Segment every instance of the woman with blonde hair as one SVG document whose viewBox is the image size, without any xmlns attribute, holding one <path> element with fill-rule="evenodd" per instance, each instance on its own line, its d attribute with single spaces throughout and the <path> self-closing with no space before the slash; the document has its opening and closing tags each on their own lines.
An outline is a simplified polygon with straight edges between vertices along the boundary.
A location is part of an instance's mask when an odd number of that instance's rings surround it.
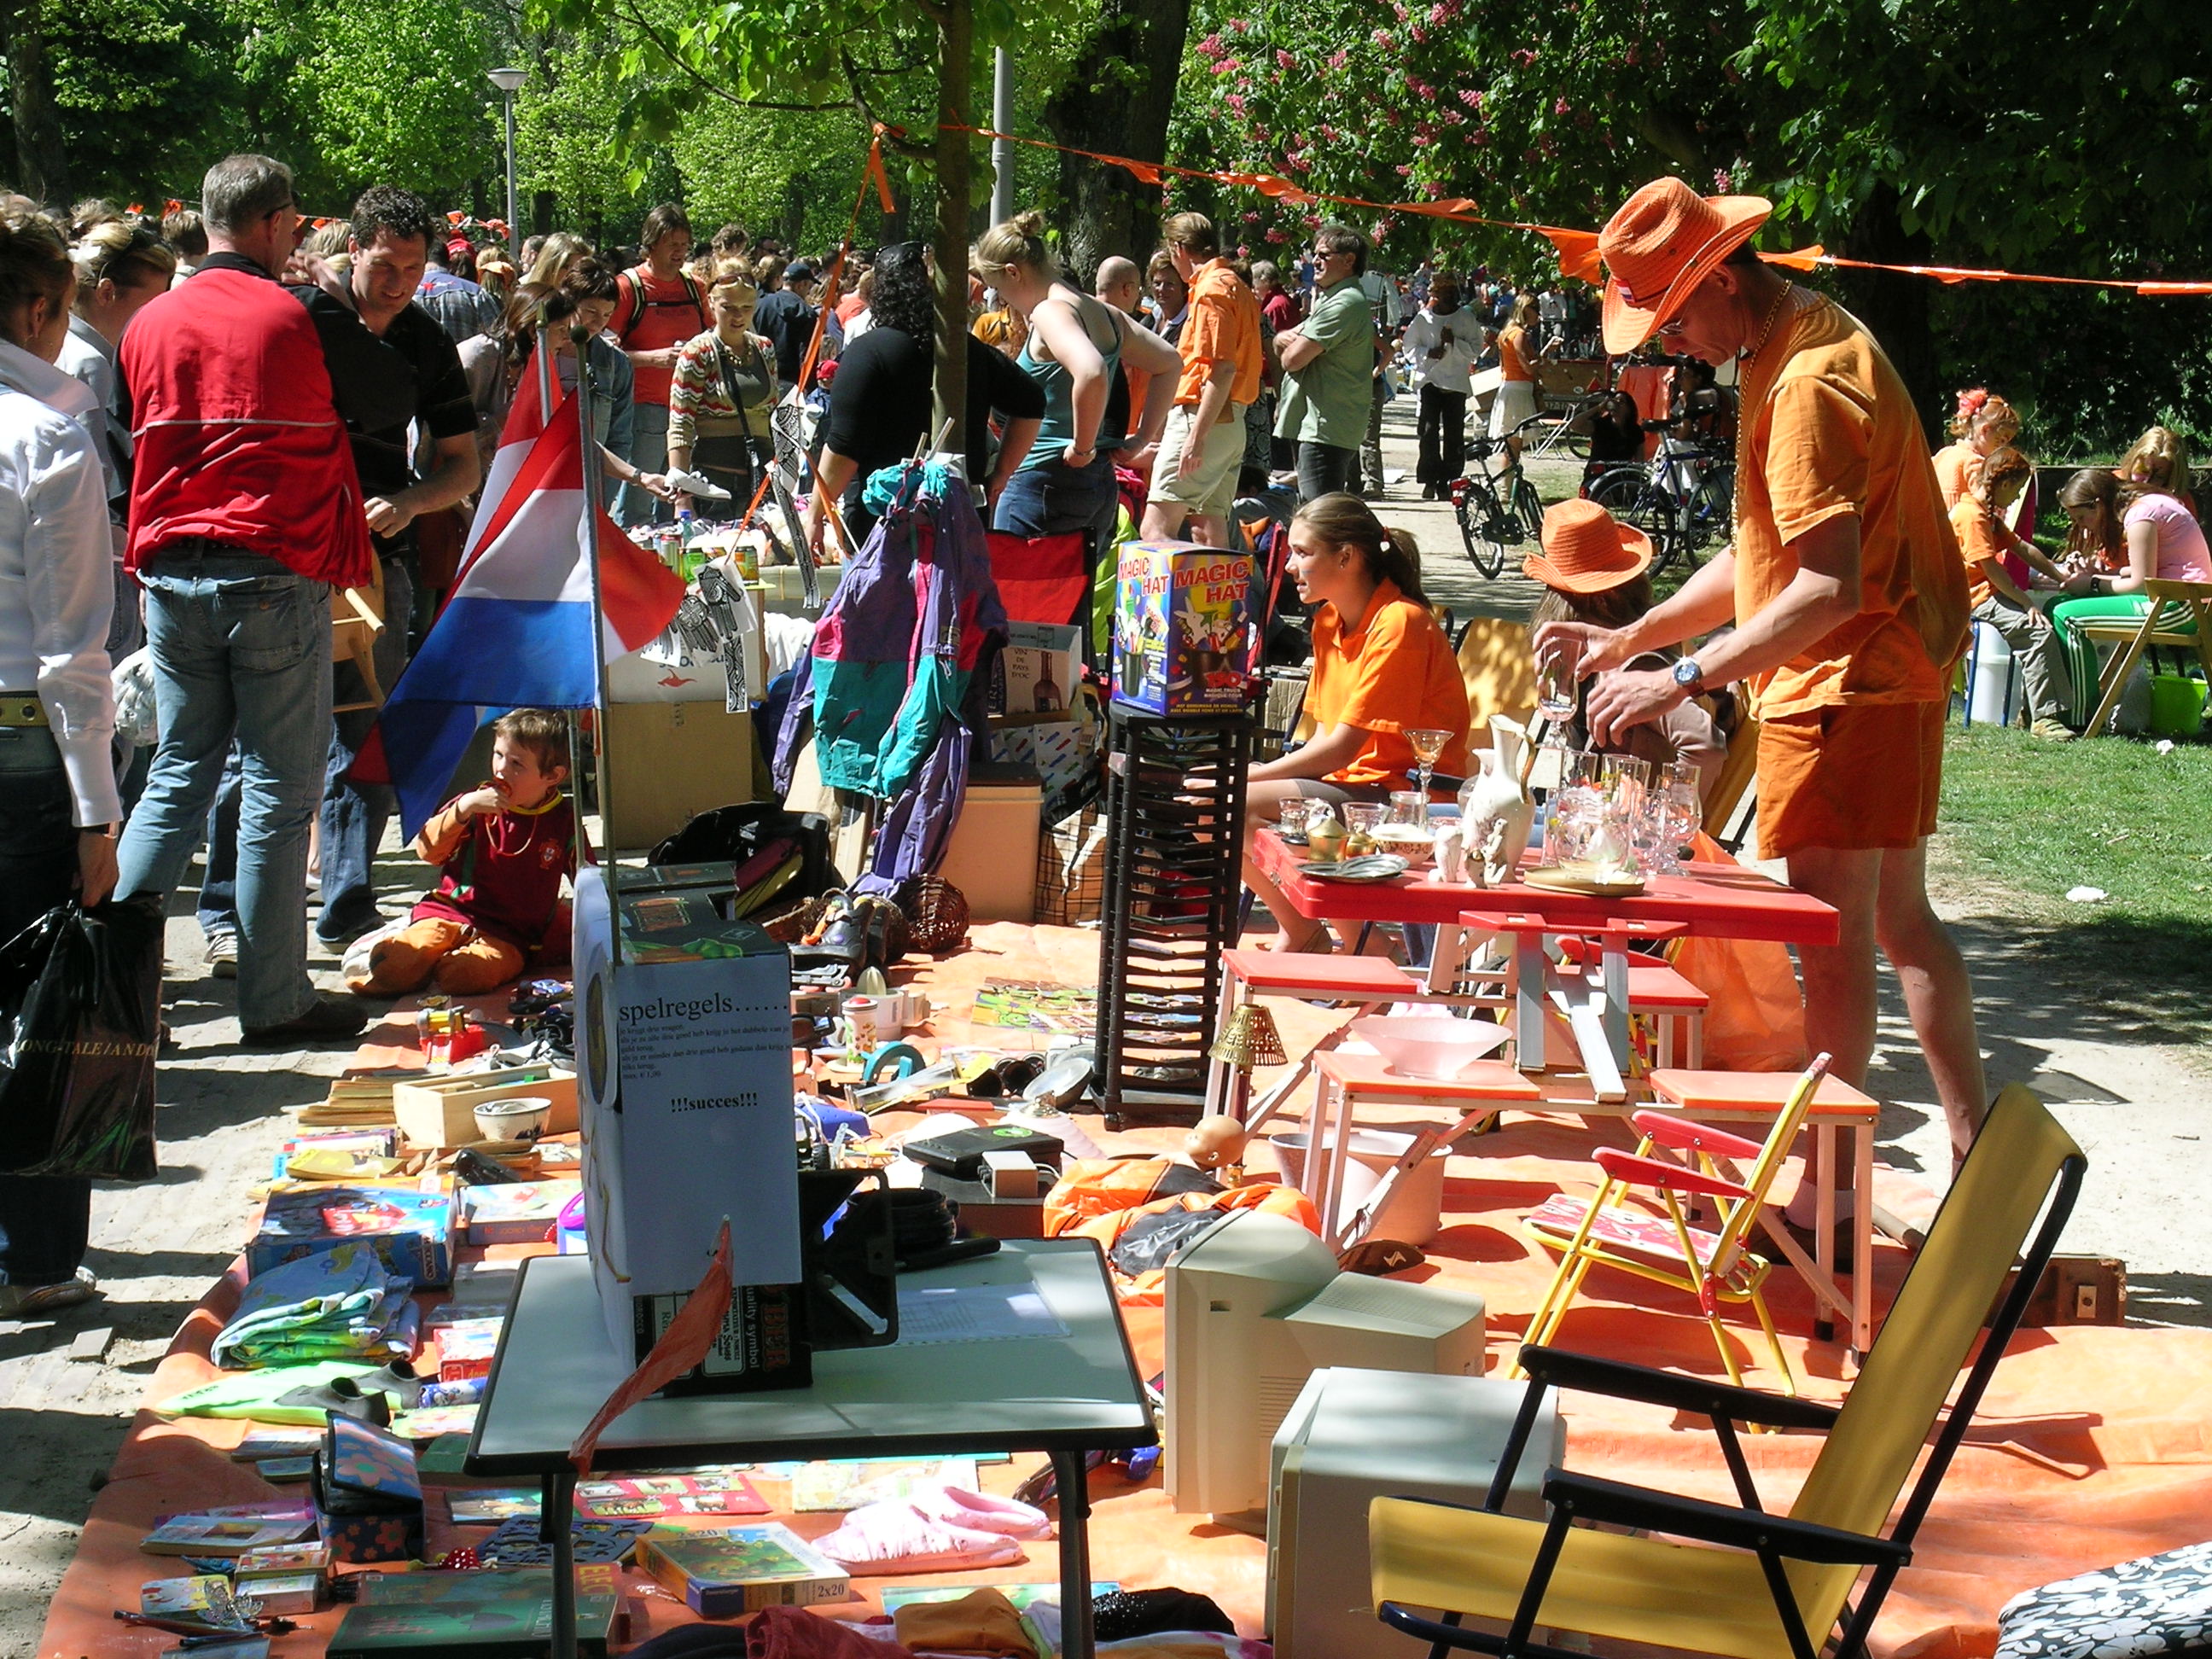
<svg viewBox="0 0 2212 1659">
<path fill-rule="evenodd" d="M 128 423 L 123 411 L 116 349 L 127 324 L 147 303 L 169 289 L 179 264 L 176 254 L 152 226 L 141 220 L 109 218 L 85 227 L 70 250 L 77 283 L 73 313 L 57 367 L 82 380 L 100 400 L 101 419 L 91 433 L 101 455 L 111 500 L 118 504 L 127 486 L 126 465 L 131 449 Z"/>
<path fill-rule="evenodd" d="M 1094 560 L 1111 532 L 1118 506 L 1111 451 L 1129 441 L 1127 433 L 1103 430 L 1114 381 L 1125 355 L 1136 368 L 1158 377 L 1181 369 L 1176 349 L 1067 280 L 1042 239 L 1043 217 L 1032 210 L 987 231 L 977 246 L 977 270 L 1022 324 L 1023 342 L 1012 360 L 1043 393 L 1045 410 L 1036 437 L 998 501 L 994 524 L 998 530 L 1031 538 L 1080 532 L 1088 537 Z M 1148 409 L 1139 442 L 1156 441 L 1166 416 L 1165 398 L 1157 414 Z"/>
<path fill-rule="evenodd" d="M 1956 396 L 1954 414 L 1946 428 L 1954 441 L 1935 453 L 1933 462 L 1947 511 L 1955 507 L 1967 491 L 1970 473 L 1984 459 L 2016 440 L 2022 426 L 2019 416 L 2008 400 L 1982 386 L 1961 390 Z"/>
<path fill-rule="evenodd" d="M 2090 573 L 2094 593 L 2053 605 L 2051 615 L 2064 641 L 2071 670 L 2075 724 L 2085 725 L 2099 701 L 2101 672 L 2098 647 L 2078 629 L 2083 621 L 2118 619 L 2141 621 L 2151 605 L 2142 588 L 2148 580 L 2212 582 L 2212 550 L 2194 514 L 2169 489 L 2123 480 L 2116 470 L 2096 465 L 2076 471 L 2062 491 L 2060 500 L 2072 522 L 2075 543 L 2102 567 Z M 2188 631 L 2194 623 L 2182 606 L 2162 620 L 2178 631 Z"/>
<path fill-rule="evenodd" d="M 1504 441 L 1509 459 L 1517 459 L 1523 441 L 1510 435 L 1516 427 L 1536 415 L 1536 382 L 1534 364 L 1539 354 L 1536 342 L 1540 313 L 1534 295 L 1523 294 L 1516 303 L 1509 324 L 1497 337 L 1500 383 L 1491 404 L 1488 433 L 1492 440 Z"/>
<path fill-rule="evenodd" d="M 2159 424 L 2147 428 L 2115 465 L 2114 471 L 2118 479 L 2139 488 L 2171 495 L 2194 514 L 2197 510 L 2191 486 L 2191 471 L 2186 441 L 2172 430 Z"/>
<path fill-rule="evenodd" d="M 1382 526 L 1367 504 L 1355 495 L 1340 491 L 1316 497 L 1298 508 L 1291 523 L 1289 570 L 1300 599 L 1312 608 L 1313 667 L 1305 707 L 1314 723 L 1313 735 L 1304 746 L 1250 769 L 1246 797 L 1248 832 L 1279 821 L 1287 807 L 1306 799 L 1381 801 L 1407 783 L 1417 763 L 1407 732 L 1433 727 L 1454 733 L 1437 764 L 1444 774 L 1465 773 L 1469 718 L 1466 689 L 1449 641 L 1429 610 L 1420 582 L 1419 548 L 1405 532 Z M 1285 951 L 1326 948 L 1326 929 L 1298 917 L 1252 857 L 1248 839 L 1243 878 L 1281 929 L 1273 947 Z"/>
<path fill-rule="evenodd" d="M 738 258 L 720 262 L 708 298 L 713 327 L 692 337 L 678 351 L 671 387 L 668 454 L 671 474 L 690 471 L 730 492 L 729 516 L 739 514 L 751 499 L 757 477 L 772 457 L 769 416 L 779 395 L 773 343 L 749 328 L 757 296 L 748 265 Z M 679 507 L 691 505 L 688 494 L 678 495 Z"/>
<path fill-rule="evenodd" d="M 556 289 L 578 262 L 592 255 L 592 246 L 586 239 L 572 233 L 558 232 L 546 235 L 520 286 L 542 295 Z"/>
</svg>

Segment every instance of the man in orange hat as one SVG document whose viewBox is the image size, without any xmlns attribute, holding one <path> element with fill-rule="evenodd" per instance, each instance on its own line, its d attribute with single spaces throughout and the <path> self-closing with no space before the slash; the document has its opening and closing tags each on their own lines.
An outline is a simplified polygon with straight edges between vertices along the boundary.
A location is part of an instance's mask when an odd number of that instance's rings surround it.
<svg viewBox="0 0 2212 1659">
<path fill-rule="evenodd" d="M 1968 976 L 1962 957 L 1925 896 L 1925 841 L 1936 824 L 1950 671 L 1966 645 L 1968 606 L 1963 568 L 1910 396 L 1881 349 L 1850 313 L 1760 262 L 1749 243 L 1771 208 L 1759 198 L 1704 198 L 1672 178 L 1641 188 L 1601 232 L 1598 248 L 1609 270 L 1602 319 L 1607 349 L 1624 354 L 1651 337 L 1714 364 L 1739 361 L 1741 400 L 1734 544 L 1642 620 L 1615 630 L 1565 622 L 1539 630 L 1537 653 L 1577 672 L 1610 670 L 1588 700 L 1591 738 L 1603 744 L 1622 728 L 1657 720 L 1707 684 L 1747 682 L 1759 717 L 1759 842 L 1764 856 L 1785 858 L 1791 883 L 1841 913 L 1839 944 L 1802 949 L 1809 1046 L 1833 1054 L 1837 1076 L 1862 1084 L 1876 1037 L 1876 945 L 1896 967 L 1957 1152 L 1963 1152 L 1988 1105 Z M 1735 628 L 1662 672 L 1626 667 L 1641 653 L 1700 637 L 1729 623 Z"/>
</svg>

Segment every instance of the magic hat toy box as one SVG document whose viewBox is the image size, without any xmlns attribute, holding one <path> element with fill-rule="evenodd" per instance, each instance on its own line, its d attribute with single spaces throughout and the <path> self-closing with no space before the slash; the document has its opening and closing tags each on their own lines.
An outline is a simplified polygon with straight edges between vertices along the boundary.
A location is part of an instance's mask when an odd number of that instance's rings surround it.
<svg viewBox="0 0 2212 1659">
<path fill-rule="evenodd" d="M 1120 548 L 1113 638 L 1114 694 L 1117 701 L 1160 714 L 1228 711 L 1243 707 L 1255 647 L 1253 560 L 1248 554 L 1176 541 L 1131 541 Z"/>
</svg>

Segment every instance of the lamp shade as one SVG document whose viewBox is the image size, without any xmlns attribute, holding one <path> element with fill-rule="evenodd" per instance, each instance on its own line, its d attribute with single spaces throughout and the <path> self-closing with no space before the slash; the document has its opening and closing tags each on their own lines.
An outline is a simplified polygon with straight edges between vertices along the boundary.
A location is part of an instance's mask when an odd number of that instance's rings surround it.
<svg viewBox="0 0 2212 1659">
<path fill-rule="evenodd" d="M 488 71 L 488 78 L 504 94 L 512 94 L 519 91 L 528 77 L 527 69 L 514 67 L 494 68 Z"/>
<path fill-rule="evenodd" d="M 1272 1015 L 1266 1008 L 1248 1003 L 1239 1006 L 1208 1051 L 1210 1058 L 1227 1064 L 1242 1072 L 1249 1073 L 1257 1066 L 1283 1064 L 1288 1059 Z"/>
</svg>

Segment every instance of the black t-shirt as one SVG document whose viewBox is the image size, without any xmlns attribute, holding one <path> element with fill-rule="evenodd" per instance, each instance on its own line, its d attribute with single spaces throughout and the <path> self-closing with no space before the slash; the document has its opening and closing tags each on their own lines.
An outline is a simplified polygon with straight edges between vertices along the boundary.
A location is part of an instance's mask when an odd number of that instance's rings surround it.
<svg viewBox="0 0 2212 1659">
<path fill-rule="evenodd" d="M 430 314 L 411 302 L 395 317 L 380 337 L 371 331 L 352 309 L 320 288 L 295 288 L 323 336 L 325 354 L 342 413 L 348 411 L 347 389 L 371 390 L 380 414 L 363 420 L 348 414 L 346 424 L 365 497 L 386 496 L 415 482 L 409 427 L 417 422 L 433 441 L 473 434 L 477 424 L 473 400 L 454 343 Z"/>
<path fill-rule="evenodd" d="M 758 299 L 753 316 L 754 331 L 775 342 L 778 378 L 786 386 L 795 384 L 817 322 L 817 312 L 788 289 L 779 289 Z"/>
<path fill-rule="evenodd" d="M 896 328 L 878 326 L 863 334 L 843 350 L 832 386 L 824 439 L 825 448 L 858 462 L 857 482 L 863 482 L 873 471 L 902 462 L 915 453 L 928 434 L 933 410 L 933 346 Z M 988 475 L 990 450 L 988 421 L 994 412 L 1004 419 L 1041 419 L 1045 411 L 1044 391 L 1007 356 L 969 336 L 965 426 L 969 482 L 981 483 Z"/>
</svg>

